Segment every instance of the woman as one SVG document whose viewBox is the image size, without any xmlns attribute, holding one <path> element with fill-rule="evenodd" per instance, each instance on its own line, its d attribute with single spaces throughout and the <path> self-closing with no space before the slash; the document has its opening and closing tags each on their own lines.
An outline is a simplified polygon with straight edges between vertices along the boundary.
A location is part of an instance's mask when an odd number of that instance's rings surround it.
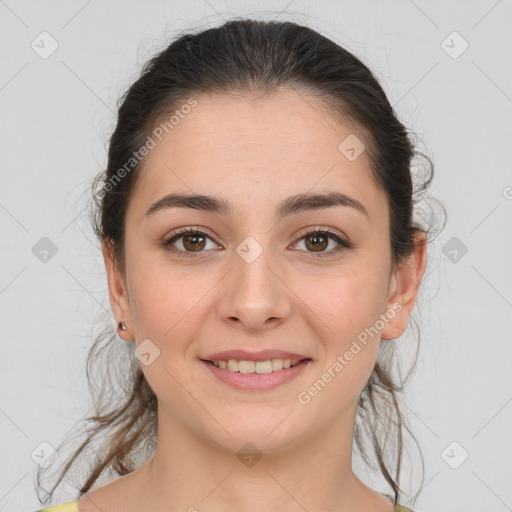
<svg viewBox="0 0 512 512">
<path fill-rule="evenodd" d="M 101 433 L 105 442 L 88 477 L 81 484 L 78 500 L 43 509 L 48 512 L 262 511 L 409 511 L 399 504 L 403 421 L 395 394 L 402 389 L 390 372 L 393 341 L 405 332 L 425 270 L 427 230 L 413 221 L 413 205 L 432 180 L 432 173 L 413 190 L 411 159 L 418 154 L 373 74 L 358 58 L 313 30 L 293 23 L 234 20 L 216 28 L 182 36 L 145 65 L 142 74 L 122 98 L 117 125 L 110 141 L 107 169 L 93 182 L 96 205 L 95 230 L 100 239 L 107 273 L 110 301 L 120 337 L 132 348 L 125 355 L 132 363 L 123 402 L 108 410 L 102 402 L 92 420 L 96 425 L 63 470 L 57 485 L 91 441 Z M 393 495 L 383 495 L 363 483 L 352 471 L 353 440 L 366 459 L 363 441 L 364 428 L 370 432 L 376 459 Z M 92 489 L 106 469 L 123 476 Z"/>
</svg>

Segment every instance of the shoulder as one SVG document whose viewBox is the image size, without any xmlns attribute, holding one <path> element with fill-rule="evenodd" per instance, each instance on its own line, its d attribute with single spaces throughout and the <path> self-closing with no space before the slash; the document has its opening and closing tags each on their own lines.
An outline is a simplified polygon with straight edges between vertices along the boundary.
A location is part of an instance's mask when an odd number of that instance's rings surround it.
<svg viewBox="0 0 512 512">
<path fill-rule="evenodd" d="M 395 504 L 393 511 L 394 512 L 414 512 L 413 510 L 406 507 L 404 507 L 398 504 Z"/>
<path fill-rule="evenodd" d="M 36 512 L 80 512 L 80 510 L 78 506 L 77 501 L 70 501 L 72 502 L 67 502 L 62 504 L 51 506 L 35 511 Z"/>
<path fill-rule="evenodd" d="M 61 504 L 52 506 L 37 510 L 36 512 L 81 512 L 78 506 L 77 501 L 68 502 Z M 415 512 L 411 509 L 402 506 L 396 503 L 392 512 Z"/>
</svg>

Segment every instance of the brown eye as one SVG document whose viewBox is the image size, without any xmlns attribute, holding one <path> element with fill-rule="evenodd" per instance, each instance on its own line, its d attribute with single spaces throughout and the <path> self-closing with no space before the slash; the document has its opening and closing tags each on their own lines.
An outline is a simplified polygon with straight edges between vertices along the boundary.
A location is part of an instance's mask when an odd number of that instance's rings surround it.
<svg viewBox="0 0 512 512">
<path fill-rule="evenodd" d="M 343 239 L 340 235 L 326 228 L 307 229 L 301 232 L 301 237 L 297 243 L 304 241 L 306 251 L 316 257 L 320 257 L 334 255 L 345 249 L 351 248 L 352 244 L 347 240 Z M 331 241 L 336 242 L 337 246 L 331 249 L 327 250 Z"/>
<path fill-rule="evenodd" d="M 305 237 L 306 245 L 308 248 L 313 250 L 314 252 L 318 250 L 321 251 L 326 249 L 329 243 L 329 238 L 323 234 L 313 234 Z"/>
<path fill-rule="evenodd" d="M 205 237 L 199 234 L 188 235 L 182 236 L 182 243 L 186 250 L 190 250 L 194 251 L 203 249 L 205 245 Z"/>
<path fill-rule="evenodd" d="M 218 247 L 209 236 L 197 229 L 186 228 L 180 232 L 172 235 L 163 241 L 162 244 L 165 250 L 175 253 L 181 256 L 189 256 L 193 257 L 205 251 L 208 240 L 212 243 L 214 249 Z"/>
</svg>

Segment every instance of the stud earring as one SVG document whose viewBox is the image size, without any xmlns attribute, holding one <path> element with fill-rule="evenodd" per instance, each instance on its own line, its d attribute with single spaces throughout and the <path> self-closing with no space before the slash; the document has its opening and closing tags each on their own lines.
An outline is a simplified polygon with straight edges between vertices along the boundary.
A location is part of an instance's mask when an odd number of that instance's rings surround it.
<svg viewBox="0 0 512 512">
<path fill-rule="evenodd" d="M 124 321 L 120 321 L 122 322 L 119 322 L 118 326 L 119 330 L 125 331 L 126 329 L 127 331 L 127 328 Z"/>
</svg>

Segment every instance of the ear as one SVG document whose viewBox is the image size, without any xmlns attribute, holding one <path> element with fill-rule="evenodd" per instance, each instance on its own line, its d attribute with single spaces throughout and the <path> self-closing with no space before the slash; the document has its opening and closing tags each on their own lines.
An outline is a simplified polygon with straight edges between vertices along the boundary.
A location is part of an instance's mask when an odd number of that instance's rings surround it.
<svg viewBox="0 0 512 512">
<path fill-rule="evenodd" d="M 426 235 L 424 231 L 418 230 L 415 234 L 415 248 L 413 253 L 403 262 L 398 265 L 391 275 L 386 313 L 387 321 L 381 332 L 381 338 L 392 340 L 400 337 L 406 330 L 409 318 L 414 306 L 419 286 L 423 277 L 427 262 L 426 239 Z"/>
<path fill-rule="evenodd" d="M 113 253 L 113 247 L 105 238 L 102 243 L 102 252 L 104 259 L 107 275 L 110 303 L 117 324 L 124 320 L 127 329 L 123 331 L 118 329 L 118 335 L 127 342 L 133 340 L 133 327 L 130 304 L 126 285 L 123 274 L 118 268 L 114 260 Z"/>
</svg>

